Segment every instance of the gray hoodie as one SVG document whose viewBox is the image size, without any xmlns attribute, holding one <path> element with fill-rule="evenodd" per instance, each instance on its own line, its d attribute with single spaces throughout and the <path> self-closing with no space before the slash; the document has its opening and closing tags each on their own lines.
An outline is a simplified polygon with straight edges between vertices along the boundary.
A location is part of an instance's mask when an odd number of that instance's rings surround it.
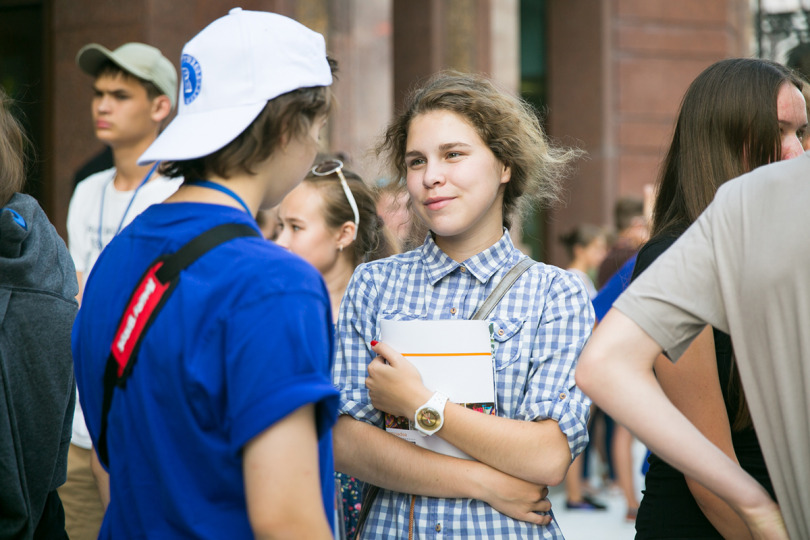
<svg viewBox="0 0 810 540">
<path fill-rule="evenodd" d="M 78 292 L 75 271 L 68 250 L 35 199 L 27 195 L 15 194 L 6 206 L 0 209 L 0 539 L 31 539 L 42 514 L 47 495 L 65 481 L 68 448 L 70 439 L 75 393 L 70 341 L 72 324 L 78 308 L 75 297 Z"/>
</svg>

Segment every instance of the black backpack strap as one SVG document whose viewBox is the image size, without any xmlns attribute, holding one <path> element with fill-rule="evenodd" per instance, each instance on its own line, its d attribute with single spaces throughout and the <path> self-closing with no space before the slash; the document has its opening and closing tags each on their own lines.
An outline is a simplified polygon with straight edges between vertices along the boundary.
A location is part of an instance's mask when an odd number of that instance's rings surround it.
<svg viewBox="0 0 810 540">
<path fill-rule="evenodd" d="M 124 388 L 136 361 L 140 345 L 147 331 L 178 283 L 181 272 L 210 250 L 234 238 L 252 236 L 261 237 L 255 228 L 245 224 L 227 223 L 215 227 L 195 237 L 173 254 L 161 256 L 151 263 L 139 281 L 128 301 L 124 312 L 119 321 L 108 359 L 105 367 L 101 425 L 97 448 L 98 454 L 102 463 L 109 465 L 107 441 L 108 416 L 116 385 Z"/>
</svg>

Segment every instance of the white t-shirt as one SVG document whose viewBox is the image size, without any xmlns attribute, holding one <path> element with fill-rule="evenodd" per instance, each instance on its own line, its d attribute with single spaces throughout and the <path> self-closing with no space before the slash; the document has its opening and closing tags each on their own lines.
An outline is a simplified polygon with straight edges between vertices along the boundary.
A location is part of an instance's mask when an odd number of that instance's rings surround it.
<svg viewBox="0 0 810 540">
<path fill-rule="evenodd" d="M 77 185 L 70 202 L 67 220 L 68 246 L 77 272 L 82 272 L 82 282 L 79 286 L 83 289 L 89 275 L 102 250 L 120 230 L 127 226 L 133 219 L 151 205 L 162 202 L 176 191 L 182 183 L 182 178 L 172 179 L 160 176 L 149 181 L 139 190 L 120 191 L 114 187 L 113 182 L 116 172 L 115 167 L 92 175 Z M 80 405 L 77 398 L 74 417 L 72 443 L 83 448 L 91 449 L 91 441 Z"/>
<path fill-rule="evenodd" d="M 651 264 L 613 305 L 633 320 L 667 352 L 670 358 L 676 361 L 707 323 L 730 334 L 736 359 L 752 418 L 769 472 L 791 538 L 810 538 L 810 361 L 810 182 L 810 155 L 804 154 L 794 159 L 765 166 L 721 186 L 713 202 L 681 238 Z"/>
<path fill-rule="evenodd" d="M 87 177 L 77 185 L 70 203 L 67 221 L 68 245 L 77 272 L 82 272 L 85 282 L 103 247 L 107 245 L 116 234 L 147 208 L 153 204 L 162 202 L 176 191 L 182 183 L 182 179 L 172 179 L 160 176 L 149 181 L 139 190 L 120 191 L 114 187 L 113 182 L 116 171 L 114 167 Z"/>
</svg>

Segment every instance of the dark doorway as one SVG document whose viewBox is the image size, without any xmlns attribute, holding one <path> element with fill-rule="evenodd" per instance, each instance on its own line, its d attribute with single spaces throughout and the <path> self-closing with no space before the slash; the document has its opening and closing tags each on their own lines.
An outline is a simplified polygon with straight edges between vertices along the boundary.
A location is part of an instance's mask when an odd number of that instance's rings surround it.
<svg viewBox="0 0 810 540">
<path fill-rule="evenodd" d="M 33 159 L 29 162 L 29 173 L 25 191 L 35 197 L 44 205 L 43 196 L 46 191 L 43 185 L 43 162 L 46 157 L 45 138 L 45 99 L 46 91 L 44 49 L 44 9 L 42 0 L 0 0 L 0 85 L 16 104 L 16 111 L 34 145 Z"/>
</svg>

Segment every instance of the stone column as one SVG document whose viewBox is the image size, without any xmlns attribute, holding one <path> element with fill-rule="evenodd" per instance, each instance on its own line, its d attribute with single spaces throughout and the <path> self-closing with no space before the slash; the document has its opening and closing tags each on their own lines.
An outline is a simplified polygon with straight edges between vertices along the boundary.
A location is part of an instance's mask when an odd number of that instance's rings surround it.
<svg viewBox="0 0 810 540">
<path fill-rule="evenodd" d="M 369 183 L 374 183 L 381 173 L 371 150 L 391 116 L 393 105 L 392 27 L 391 22 L 392 0 L 345 0 L 329 2 L 329 26 L 327 33 L 329 54 L 338 59 L 339 67 L 337 80 L 333 87 L 338 102 L 329 120 L 328 129 L 329 148 L 334 152 L 344 154 L 348 159 L 347 166 L 359 173 Z"/>
</svg>

